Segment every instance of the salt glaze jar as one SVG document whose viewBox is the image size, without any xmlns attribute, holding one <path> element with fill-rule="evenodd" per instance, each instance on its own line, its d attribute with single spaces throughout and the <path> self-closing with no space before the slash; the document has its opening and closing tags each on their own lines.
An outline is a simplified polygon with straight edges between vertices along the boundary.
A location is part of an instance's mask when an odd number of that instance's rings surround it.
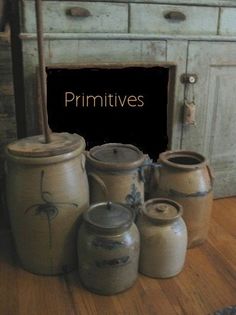
<svg viewBox="0 0 236 315">
<path fill-rule="evenodd" d="M 143 165 L 145 158 L 144 154 L 139 149 L 132 145 L 115 143 L 109 143 L 99 146 L 94 147 L 87 153 L 87 169 L 90 191 L 90 203 L 93 203 L 105 201 L 110 201 L 129 204 L 136 213 L 144 201 L 144 170 Z"/>
<path fill-rule="evenodd" d="M 85 167 L 85 158 L 84 154 L 85 142 L 83 138 L 76 134 L 60 133 L 51 134 L 52 141 L 48 144 L 44 143 L 44 136 L 35 136 L 22 139 L 8 145 L 6 151 L 6 160 L 7 200 L 12 230 L 18 255 L 23 268 L 37 274 L 52 275 L 67 272 L 77 267 L 77 256 L 76 252 L 77 236 L 77 224 L 81 213 L 88 208 L 89 199 L 88 182 Z"/>
<path fill-rule="evenodd" d="M 140 239 L 138 230 L 136 226 L 133 222 L 133 215 L 130 209 L 123 205 L 116 203 L 106 202 L 92 205 L 84 215 L 84 220 L 78 234 L 78 252 L 79 272 L 80 278 L 83 284 L 88 290 L 104 295 L 111 295 L 126 290 L 134 284 L 138 274 L 138 265 L 140 245 Z"/>
<path fill-rule="evenodd" d="M 183 212 L 182 207 L 177 203 L 168 199 L 157 198 L 146 201 L 142 210 L 142 213 L 138 220 L 137 225 L 140 232 L 140 254 L 139 271 L 148 276 L 158 278 L 165 278 L 172 277 L 180 273 L 184 265 L 187 247 L 187 231 L 186 226 L 181 216 Z"/>
<path fill-rule="evenodd" d="M 188 234 L 188 248 L 193 247 L 202 243 L 207 238 L 213 198 L 213 183 L 214 177 L 206 159 L 203 155 L 195 152 L 179 150 L 181 151 L 167 151 L 160 154 L 159 159 L 160 167 L 154 169 L 152 180 L 150 186 L 150 198 L 161 197 L 166 197 L 176 201 L 182 205 L 184 210 L 183 217 L 187 226 Z"/>
</svg>

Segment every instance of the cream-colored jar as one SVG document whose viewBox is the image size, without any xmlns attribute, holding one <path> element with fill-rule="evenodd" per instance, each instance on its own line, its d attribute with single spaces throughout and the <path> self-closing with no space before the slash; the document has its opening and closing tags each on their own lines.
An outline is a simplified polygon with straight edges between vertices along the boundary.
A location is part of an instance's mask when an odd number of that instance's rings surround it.
<svg viewBox="0 0 236 315">
<path fill-rule="evenodd" d="M 182 213 L 182 207 L 174 201 L 167 199 L 155 198 L 157 199 L 152 199 L 145 202 L 141 215 L 138 220 L 137 225 L 140 232 L 141 243 L 140 244 L 140 257 L 139 268 L 140 272 L 148 276 L 158 278 L 165 278 L 172 277 L 178 274 L 183 268 L 185 260 L 187 245 L 187 232 L 185 223 L 181 217 Z"/>
<path fill-rule="evenodd" d="M 165 197 L 174 200 L 182 205 L 184 210 L 183 217 L 188 229 L 188 247 L 190 248 L 202 243 L 207 238 L 212 207 L 213 195 L 213 177 L 212 172 L 204 156 L 195 152 L 187 151 L 167 151 L 160 154 L 159 159 L 160 167 L 154 169 L 150 191 L 150 198 L 161 197 Z"/>
<path fill-rule="evenodd" d="M 78 240 L 78 250 L 79 272 L 80 278 L 84 286 L 90 290 L 99 294 L 106 295 L 111 295 L 126 290 L 134 284 L 138 274 L 138 266 L 140 243 L 139 233 L 137 228 L 133 221 L 133 215 L 130 209 L 120 204 L 108 202 L 109 203 L 100 203 L 92 205 L 84 215 L 84 221 L 79 229 Z"/>
<path fill-rule="evenodd" d="M 141 151 L 133 145 L 125 144 L 110 143 L 92 148 L 87 155 L 87 168 L 90 191 L 90 204 L 106 201 L 111 201 L 129 204 L 137 213 L 144 200 L 144 172 L 143 165 L 145 157 Z"/>
<path fill-rule="evenodd" d="M 85 142 L 80 135 L 64 133 L 59 134 L 53 133 L 51 143 L 45 144 L 42 136 L 27 137 L 7 145 L 6 160 L 7 200 L 12 230 L 18 255 L 22 264 L 23 268 L 34 273 L 47 275 L 60 274 L 71 270 L 77 267 L 76 243 L 77 237 L 77 226 L 80 215 L 88 206 L 89 198 L 88 183 L 85 168 L 85 158 L 84 154 Z"/>
</svg>

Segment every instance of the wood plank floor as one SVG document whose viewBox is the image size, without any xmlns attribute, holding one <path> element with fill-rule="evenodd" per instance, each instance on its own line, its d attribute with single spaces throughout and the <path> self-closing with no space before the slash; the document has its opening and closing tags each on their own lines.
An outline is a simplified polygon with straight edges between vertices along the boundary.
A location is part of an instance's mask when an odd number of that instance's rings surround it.
<svg viewBox="0 0 236 315">
<path fill-rule="evenodd" d="M 137 282 L 132 288 L 123 293 L 108 297 L 100 296 L 89 292 L 82 287 L 79 281 L 77 271 L 64 276 L 58 277 L 49 277 L 33 275 L 21 269 L 17 261 L 10 233 L 5 230 L 1 230 L 0 235 L 0 315 L 112 315 L 172 315 L 176 314 L 183 315 L 205 315 L 212 314 L 217 310 L 227 306 L 236 304 L 236 197 L 214 200 L 214 205 L 208 241 L 201 246 L 188 251 L 185 267 L 182 273 L 171 279 L 158 280 L 139 275 Z"/>
</svg>

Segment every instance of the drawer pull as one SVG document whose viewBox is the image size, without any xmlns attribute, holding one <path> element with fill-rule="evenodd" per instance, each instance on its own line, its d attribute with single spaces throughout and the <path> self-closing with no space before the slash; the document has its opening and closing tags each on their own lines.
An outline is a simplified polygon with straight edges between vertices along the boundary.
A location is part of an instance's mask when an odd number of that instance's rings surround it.
<svg viewBox="0 0 236 315">
<path fill-rule="evenodd" d="M 164 17 L 167 19 L 172 21 L 176 21 L 177 22 L 186 20 L 186 17 L 184 13 L 177 11 L 171 11 L 166 13 L 165 12 Z"/>
<path fill-rule="evenodd" d="M 69 8 L 66 13 L 71 16 L 76 17 L 87 17 L 92 15 L 89 10 L 81 7 L 72 7 L 74 8 Z"/>
</svg>

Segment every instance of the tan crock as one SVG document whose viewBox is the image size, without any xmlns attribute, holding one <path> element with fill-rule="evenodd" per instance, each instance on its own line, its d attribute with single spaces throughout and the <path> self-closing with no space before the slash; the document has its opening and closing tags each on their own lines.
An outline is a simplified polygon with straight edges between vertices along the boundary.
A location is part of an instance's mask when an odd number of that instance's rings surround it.
<svg viewBox="0 0 236 315">
<path fill-rule="evenodd" d="M 79 216 L 88 206 L 89 198 L 88 183 L 85 168 L 85 157 L 83 153 L 85 146 L 85 140 L 78 135 L 65 133 L 58 134 L 52 133 L 52 143 L 45 144 L 43 136 L 37 136 L 25 138 L 12 143 L 7 146 L 6 157 L 7 198 L 12 230 L 18 255 L 22 264 L 23 268 L 34 273 L 47 275 L 60 274 L 71 270 L 77 267 L 76 243 L 77 227 Z"/>
<path fill-rule="evenodd" d="M 140 246 L 140 259 L 139 268 L 140 272 L 150 277 L 163 278 L 173 277 L 179 273 L 183 268 L 185 260 L 187 245 L 187 231 L 186 226 L 181 216 L 183 211 L 181 206 L 177 203 L 168 199 L 157 198 L 149 200 L 144 204 L 141 215 L 138 220 L 137 225 L 140 232 L 141 243 Z"/>
<path fill-rule="evenodd" d="M 179 151 L 167 151 L 160 154 L 159 159 L 160 167 L 153 169 L 153 174 L 150 186 L 150 198 L 161 197 L 169 198 L 176 201 L 182 205 L 184 210 L 183 218 L 187 226 L 188 234 L 188 247 L 193 247 L 203 242 L 207 237 L 212 206 L 213 194 L 213 177 L 211 169 L 205 157 L 199 153 L 181 150 Z"/>
<path fill-rule="evenodd" d="M 90 191 L 90 203 L 95 203 L 105 201 L 110 201 L 124 203 L 130 205 L 136 213 L 144 201 L 144 172 L 143 165 L 145 158 L 144 154 L 139 149 L 132 145 L 115 143 L 110 143 L 92 148 L 87 155 L 87 168 Z"/>
<path fill-rule="evenodd" d="M 79 272 L 80 278 L 84 286 L 90 290 L 103 295 L 111 295 L 127 289 L 133 285 L 138 275 L 138 264 L 140 245 L 139 231 L 133 221 L 133 214 L 129 208 L 121 204 L 107 202 L 109 203 L 100 203 L 92 205 L 84 214 L 84 221 L 79 229 L 78 240 L 78 250 Z"/>
</svg>

